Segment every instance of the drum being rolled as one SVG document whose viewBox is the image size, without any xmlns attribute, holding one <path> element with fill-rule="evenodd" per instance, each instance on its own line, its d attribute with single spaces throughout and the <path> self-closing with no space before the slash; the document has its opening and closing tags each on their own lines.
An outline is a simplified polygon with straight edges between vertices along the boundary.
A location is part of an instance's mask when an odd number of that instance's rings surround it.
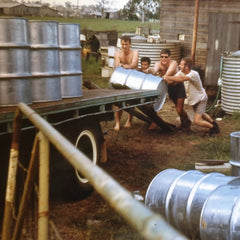
<svg viewBox="0 0 240 240">
<path fill-rule="evenodd" d="M 165 101 L 167 93 L 167 89 L 168 89 L 167 85 L 163 80 L 163 78 L 155 76 L 151 74 L 147 74 L 136 70 L 130 69 L 125 69 L 121 67 L 117 67 L 114 71 L 110 79 L 110 86 L 114 88 L 127 88 L 131 89 L 150 90 L 159 90 L 160 92 L 157 101 L 154 105 L 154 109 L 157 113 L 162 107 Z"/>
</svg>

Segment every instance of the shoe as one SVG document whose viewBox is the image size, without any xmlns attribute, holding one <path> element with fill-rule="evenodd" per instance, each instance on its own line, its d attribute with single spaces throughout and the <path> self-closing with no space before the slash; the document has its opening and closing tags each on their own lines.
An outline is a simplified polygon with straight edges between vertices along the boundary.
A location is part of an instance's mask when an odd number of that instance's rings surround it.
<svg viewBox="0 0 240 240">
<path fill-rule="evenodd" d="M 218 125 L 215 121 L 212 123 L 213 127 L 209 129 L 209 134 L 210 136 L 219 134 L 220 132 L 220 130 Z"/>
<path fill-rule="evenodd" d="M 183 119 L 179 127 L 178 126 L 178 130 L 181 130 L 186 131 L 190 130 L 190 129 L 192 123 L 189 119 L 185 119 L 184 121 Z"/>
</svg>

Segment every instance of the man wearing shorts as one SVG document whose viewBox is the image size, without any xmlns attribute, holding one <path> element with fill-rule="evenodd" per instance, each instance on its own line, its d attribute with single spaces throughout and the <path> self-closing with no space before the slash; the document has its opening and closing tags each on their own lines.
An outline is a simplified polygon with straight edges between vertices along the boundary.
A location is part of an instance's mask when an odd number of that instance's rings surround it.
<svg viewBox="0 0 240 240">
<path fill-rule="evenodd" d="M 193 106 L 195 112 L 193 122 L 197 125 L 202 127 L 209 128 L 209 135 L 217 134 L 220 132 L 219 128 L 216 122 L 214 122 L 212 118 L 205 112 L 208 97 L 205 90 L 202 85 L 200 77 L 198 73 L 192 69 L 193 62 L 190 57 L 186 57 L 181 60 L 179 67 L 180 69 L 175 76 L 163 76 L 164 80 L 169 84 L 178 83 L 184 83 L 186 90 L 188 102 L 189 105 Z"/>
<path fill-rule="evenodd" d="M 185 89 L 183 83 L 173 82 L 168 84 L 168 90 L 169 98 L 174 102 L 176 110 L 180 118 L 181 122 L 180 129 L 188 130 L 189 129 L 191 125 L 191 121 L 189 119 L 187 114 L 184 110 L 184 103 L 186 96 Z M 158 62 L 156 62 L 153 70 L 153 74 L 159 76 L 163 78 L 166 76 L 172 76 L 176 74 L 178 70 L 178 63 L 174 60 L 171 59 L 171 53 L 169 49 L 162 49 L 160 53 L 160 58 L 162 59 Z"/>
</svg>

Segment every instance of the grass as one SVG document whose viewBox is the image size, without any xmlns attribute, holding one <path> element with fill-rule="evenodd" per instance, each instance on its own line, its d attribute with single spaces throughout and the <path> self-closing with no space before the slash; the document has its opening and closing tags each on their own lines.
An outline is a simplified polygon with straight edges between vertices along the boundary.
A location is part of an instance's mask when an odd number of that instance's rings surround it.
<svg viewBox="0 0 240 240">
<path fill-rule="evenodd" d="M 153 30 L 159 30 L 160 25 L 157 23 L 150 23 L 146 22 L 143 25 L 141 21 L 136 21 L 118 20 L 100 19 L 70 18 L 65 18 L 41 17 L 43 18 L 37 17 L 24 17 L 30 20 L 54 21 L 57 21 L 61 23 L 75 23 L 80 24 L 81 30 L 81 31 L 85 30 L 98 31 L 108 31 L 115 30 L 120 33 L 128 32 L 133 33 L 135 33 L 137 27 L 144 27 L 148 26 Z"/>
</svg>

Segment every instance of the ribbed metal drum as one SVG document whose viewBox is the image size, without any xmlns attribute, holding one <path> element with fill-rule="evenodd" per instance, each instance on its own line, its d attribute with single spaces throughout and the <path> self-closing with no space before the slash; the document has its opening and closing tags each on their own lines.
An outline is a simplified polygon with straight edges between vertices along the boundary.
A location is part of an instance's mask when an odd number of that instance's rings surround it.
<svg viewBox="0 0 240 240">
<path fill-rule="evenodd" d="M 234 112 L 240 111 L 240 59 L 240 55 L 234 53 L 230 53 L 222 56 L 222 84 L 221 93 L 222 109 L 228 113 L 228 114 L 232 114 Z"/>
<path fill-rule="evenodd" d="M 194 170 L 188 171 L 182 171 L 174 169 L 168 169 L 159 173 L 151 182 L 147 190 L 145 198 L 145 204 L 154 211 L 163 215 L 169 223 L 170 223 L 185 234 L 194 239 L 199 237 L 199 228 L 201 211 L 205 201 L 210 196 L 212 192 L 220 186 L 224 185 L 236 180 L 237 178 L 216 173 L 205 174 L 199 171 Z"/>
<path fill-rule="evenodd" d="M 41 102 L 52 101 L 61 99 L 61 88 L 60 77 L 59 54 L 58 31 L 58 22 L 52 21 L 40 21 L 31 20 L 29 23 L 29 31 L 31 51 L 31 57 L 30 68 L 32 76 L 32 86 L 33 102 Z"/>
<path fill-rule="evenodd" d="M 162 78 L 155 76 L 151 74 L 147 74 L 136 70 L 130 69 L 125 69 L 121 67 L 117 67 L 111 76 L 110 81 L 110 85 L 116 88 L 124 88 L 124 87 L 132 89 L 153 90 L 160 90 L 157 102 L 154 105 L 154 109 L 157 113 L 162 107 L 165 101 L 167 93 L 167 89 L 168 89 L 167 85 L 163 80 Z"/>
<path fill-rule="evenodd" d="M 19 102 L 23 102 L 28 104 L 32 103 L 31 84 L 31 76 L 29 66 L 29 54 L 30 48 L 28 38 L 28 29 L 27 20 L 22 18 L 0 18 L 0 106 L 9 106 L 18 104 Z"/>
<path fill-rule="evenodd" d="M 240 176 L 240 132 L 234 132 L 230 134 L 231 138 L 231 158 L 230 163 L 232 167 L 232 175 L 235 176 Z"/>
<path fill-rule="evenodd" d="M 149 57 L 151 60 L 151 67 L 153 67 L 156 62 L 160 60 L 160 51 L 165 48 L 168 48 L 171 52 L 171 58 L 172 60 L 176 60 L 179 64 L 181 56 L 181 44 L 179 41 L 173 42 L 175 41 L 167 41 L 163 43 L 158 43 L 138 42 L 132 42 L 131 47 L 131 48 L 139 51 L 139 67 L 140 65 L 140 59 L 143 57 Z"/>
<path fill-rule="evenodd" d="M 228 240 L 240 240 L 240 196 L 239 191 L 240 193 L 240 186 L 238 182 L 238 185 L 229 184 L 221 186 L 212 193 L 205 202 L 202 211 L 200 219 L 200 240 L 207 240 L 211 239 L 212 240 L 216 239 L 217 240 L 221 239 Z"/>
<path fill-rule="evenodd" d="M 79 97 L 82 96 L 82 77 L 81 58 L 81 54 L 80 31 L 80 25 L 76 24 L 60 23 L 58 27 L 59 31 L 59 35 L 60 57 L 60 62 L 61 84 L 61 94 L 63 98 Z"/>
</svg>

